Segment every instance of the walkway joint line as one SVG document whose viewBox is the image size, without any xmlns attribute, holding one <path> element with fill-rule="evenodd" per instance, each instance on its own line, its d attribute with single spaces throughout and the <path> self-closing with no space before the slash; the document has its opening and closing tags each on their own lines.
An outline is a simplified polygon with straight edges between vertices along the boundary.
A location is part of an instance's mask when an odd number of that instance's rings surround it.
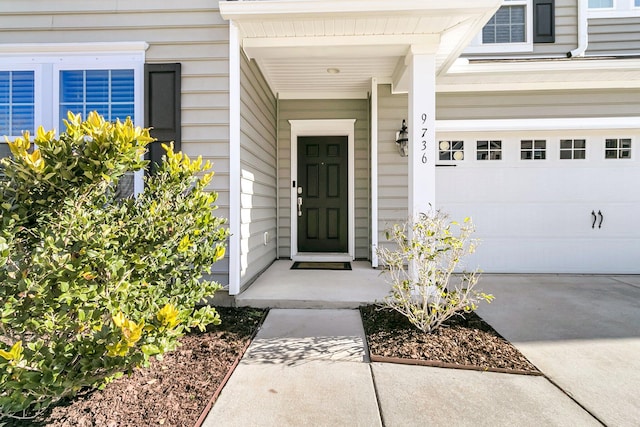
<svg viewBox="0 0 640 427">
<path fill-rule="evenodd" d="M 625 281 L 614 277 L 611 277 L 610 279 L 622 284 L 624 284 L 632 287 L 636 289 L 640 289 L 640 286 Z"/>
<path fill-rule="evenodd" d="M 386 423 L 385 422 L 379 395 L 377 385 L 375 380 L 375 376 L 372 365 L 370 362 L 368 364 L 371 376 L 373 386 L 375 395 L 376 403 L 378 410 L 380 420 L 381 424 L 381 427 L 386 427 Z"/>
<path fill-rule="evenodd" d="M 543 377 L 570 399 L 591 416 L 604 427 L 608 426 L 597 416 L 580 402 L 574 398 L 571 394 L 566 391 L 558 384 L 545 374 L 543 372 Z"/>
</svg>

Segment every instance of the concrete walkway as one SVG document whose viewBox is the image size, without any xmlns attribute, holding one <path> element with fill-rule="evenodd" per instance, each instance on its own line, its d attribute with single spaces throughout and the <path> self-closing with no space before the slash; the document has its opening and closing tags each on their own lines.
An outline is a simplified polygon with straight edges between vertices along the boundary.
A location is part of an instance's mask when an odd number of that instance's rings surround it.
<svg viewBox="0 0 640 427">
<path fill-rule="evenodd" d="M 375 363 L 367 363 L 362 324 L 357 310 L 339 309 L 322 310 L 312 309 L 272 309 L 262 328 L 207 417 L 204 426 L 429 426 L 566 426 L 598 426 L 599 422 L 545 378 L 526 376 Z"/>
<path fill-rule="evenodd" d="M 364 333 L 358 310 L 329 310 L 273 309 L 268 315 L 262 328 L 216 402 L 203 425 L 208 427 L 221 426 L 368 426 L 380 426 L 381 422 L 370 367 L 365 361 Z"/>
<path fill-rule="evenodd" d="M 502 335 L 510 341 L 549 378 L 605 424 L 609 426 L 640 426 L 640 276 L 544 275 L 484 275 L 481 284 L 483 290 L 495 294 L 496 300 L 490 305 L 482 305 L 477 312 Z"/>
</svg>

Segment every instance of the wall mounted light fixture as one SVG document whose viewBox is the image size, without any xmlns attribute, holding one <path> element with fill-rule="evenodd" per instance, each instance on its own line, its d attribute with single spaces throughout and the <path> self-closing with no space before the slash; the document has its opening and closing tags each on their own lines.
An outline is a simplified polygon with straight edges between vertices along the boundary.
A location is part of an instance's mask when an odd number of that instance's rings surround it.
<svg viewBox="0 0 640 427">
<path fill-rule="evenodd" d="M 408 157 L 408 134 L 406 122 L 403 118 L 402 125 L 400 130 L 396 132 L 396 141 L 395 139 L 396 146 L 401 157 Z"/>
</svg>

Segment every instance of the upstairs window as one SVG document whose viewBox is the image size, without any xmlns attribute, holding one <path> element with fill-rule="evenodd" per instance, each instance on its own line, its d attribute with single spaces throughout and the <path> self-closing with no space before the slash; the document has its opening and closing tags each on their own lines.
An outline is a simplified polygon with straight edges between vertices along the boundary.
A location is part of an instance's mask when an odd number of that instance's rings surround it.
<svg viewBox="0 0 640 427">
<path fill-rule="evenodd" d="M 588 6 L 591 10 L 592 9 L 613 8 L 613 0 L 589 0 L 588 2 Z"/>
<path fill-rule="evenodd" d="M 534 4 L 537 0 L 503 0 L 503 4 L 470 44 L 464 53 L 508 53 L 529 52 L 533 51 Z M 550 2 L 554 0 L 544 0 Z"/>
<path fill-rule="evenodd" d="M 526 43 L 526 3 L 511 1 L 512 5 L 506 5 L 501 7 L 485 26 L 482 31 L 482 44 Z"/>
<path fill-rule="evenodd" d="M 589 18 L 606 18 L 629 17 L 640 17 L 640 0 L 588 0 Z"/>
<path fill-rule="evenodd" d="M 10 137 L 20 136 L 25 130 L 34 133 L 35 121 L 35 80 L 34 71 L 0 71 L 0 135 L 6 135 Z"/>
</svg>

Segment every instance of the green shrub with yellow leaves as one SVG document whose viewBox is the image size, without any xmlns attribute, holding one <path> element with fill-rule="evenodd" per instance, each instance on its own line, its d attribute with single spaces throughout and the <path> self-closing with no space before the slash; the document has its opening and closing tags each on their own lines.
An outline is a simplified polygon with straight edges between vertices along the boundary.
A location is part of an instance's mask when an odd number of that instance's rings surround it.
<svg viewBox="0 0 640 427">
<path fill-rule="evenodd" d="M 117 190 L 118 181 L 126 174 L 147 167 L 142 156 L 151 140 L 148 130 L 135 127 L 130 121 L 111 123 L 92 112 L 84 122 L 79 115 L 69 114 L 65 131 L 58 136 L 39 128 L 34 138 L 27 133 L 13 141 L 8 141 L 13 157 L 1 159 L 4 176 L 0 183 L 0 366 L 0 417 L 30 416 L 62 398 L 73 395 L 84 387 L 100 387 L 110 380 L 175 348 L 179 337 L 192 328 L 202 329 L 220 321 L 214 309 L 201 303 L 218 289 L 219 285 L 203 278 L 213 264 L 224 256 L 228 232 L 222 219 L 214 215 L 217 193 L 205 191 L 213 176 L 209 163 L 191 159 L 167 146 L 165 160 L 152 177 L 145 178 L 144 191 L 135 197 L 121 198 Z"/>
</svg>

